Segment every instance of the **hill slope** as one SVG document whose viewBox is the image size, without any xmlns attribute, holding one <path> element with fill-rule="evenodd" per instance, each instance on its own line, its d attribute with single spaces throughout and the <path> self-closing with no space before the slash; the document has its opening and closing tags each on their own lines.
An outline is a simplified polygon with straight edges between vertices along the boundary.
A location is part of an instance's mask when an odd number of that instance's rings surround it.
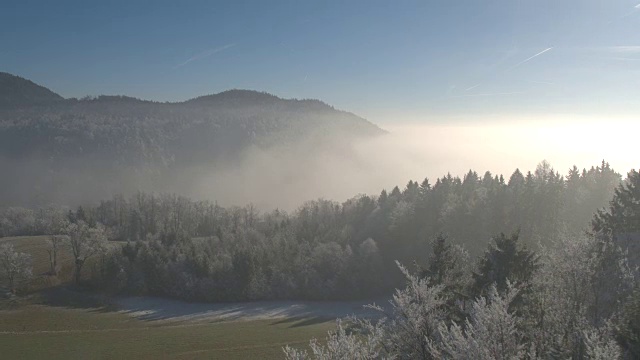
<svg viewBox="0 0 640 360">
<path fill-rule="evenodd" d="M 0 72 L 0 109 L 5 108 L 16 108 L 28 106 L 47 104 L 63 100 L 61 96 L 42 86 L 36 84 L 26 79 L 4 72 Z"/>
</svg>

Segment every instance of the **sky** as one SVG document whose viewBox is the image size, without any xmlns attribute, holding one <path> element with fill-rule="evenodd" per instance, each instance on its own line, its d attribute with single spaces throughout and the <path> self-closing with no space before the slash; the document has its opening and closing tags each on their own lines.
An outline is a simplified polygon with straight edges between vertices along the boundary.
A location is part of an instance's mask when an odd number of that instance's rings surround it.
<svg viewBox="0 0 640 360">
<path fill-rule="evenodd" d="M 286 98 L 316 98 L 379 123 L 410 122 L 424 123 L 455 119 L 472 119 L 556 116 L 563 114 L 628 118 L 636 117 L 640 110 L 640 0 L 567 0 L 295 1 L 22 1 L 3 0 L 0 15 L 0 70 L 28 78 L 68 98 L 102 94 L 125 95 L 160 101 L 178 101 L 235 88 L 261 90 Z"/>
</svg>

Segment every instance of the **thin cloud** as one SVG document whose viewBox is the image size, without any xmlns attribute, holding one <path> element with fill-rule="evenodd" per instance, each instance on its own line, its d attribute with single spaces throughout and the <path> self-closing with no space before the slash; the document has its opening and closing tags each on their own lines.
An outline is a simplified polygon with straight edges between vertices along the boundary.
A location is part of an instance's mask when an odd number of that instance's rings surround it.
<svg viewBox="0 0 640 360">
<path fill-rule="evenodd" d="M 191 62 L 209 57 L 215 54 L 223 51 L 233 47 L 237 44 L 233 43 L 232 44 L 228 44 L 223 46 L 211 49 L 201 53 L 195 55 L 181 63 L 175 66 L 174 69 L 179 68 L 188 64 Z"/>
<path fill-rule="evenodd" d="M 628 54 L 633 53 L 640 53 L 640 46 L 614 46 L 606 48 L 606 50 L 617 53 L 624 53 Z"/>
<path fill-rule="evenodd" d="M 542 55 L 547 52 L 552 50 L 553 48 L 554 47 L 550 47 L 546 49 L 545 49 L 538 53 L 520 62 L 508 69 L 506 70 L 509 71 L 510 71 L 532 60 L 537 57 Z"/>
<path fill-rule="evenodd" d="M 640 61 L 640 58 L 622 57 L 603 57 L 602 59 L 612 60 L 623 61 Z"/>
</svg>

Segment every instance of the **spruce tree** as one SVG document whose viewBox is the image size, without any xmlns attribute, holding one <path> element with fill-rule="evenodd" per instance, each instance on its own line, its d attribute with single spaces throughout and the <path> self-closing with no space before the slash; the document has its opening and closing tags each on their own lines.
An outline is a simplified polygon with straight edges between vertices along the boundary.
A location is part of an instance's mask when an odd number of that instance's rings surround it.
<svg viewBox="0 0 640 360">
<path fill-rule="evenodd" d="M 538 258 L 535 253 L 520 245 L 519 240 L 519 233 L 515 232 L 511 236 L 507 236 L 503 233 L 495 237 L 480 262 L 478 270 L 473 276 L 472 292 L 476 297 L 486 295 L 486 291 L 494 284 L 499 292 L 507 291 L 508 286 L 508 282 L 518 284 L 525 291 L 529 282 L 538 266 Z"/>
</svg>

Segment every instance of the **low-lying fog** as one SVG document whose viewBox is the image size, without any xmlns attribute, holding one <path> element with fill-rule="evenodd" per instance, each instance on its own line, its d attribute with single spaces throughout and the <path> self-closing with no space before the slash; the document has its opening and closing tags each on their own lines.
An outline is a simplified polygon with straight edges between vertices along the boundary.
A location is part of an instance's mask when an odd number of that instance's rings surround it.
<svg viewBox="0 0 640 360">
<path fill-rule="evenodd" d="M 218 158 L 207 165 L 200 163 L 195 167 L 188 167 L 184 164 L 174 164 L 173 171 L 130 168 L 113 169 L 82 157 L 67 161 L 67 168 L 52 172 L 45 158 L 4 161 L 0 158 L 0 169 L 7 170 L 0 178 L 0 206 L 57 204 L 73 206 L 109 198 L 118 193 L 128 195 L 138 190 L 148 192 L 168 192 L 188 196 L 195 200 L 213 200 L 224 206 L 253 204 L 264 211 L 275 208 L 293 210 L 306 201 L 320 198 L 342 201 L 359 194 L 379 194 L 382 189 L 390 190 L 397 185 L 402 188 L 410 180 L 422 181 L 427 176 L 434 184 L 436 178 L 450 173 L 454 176 L 464 176 L 471 168 L 482 176 L 487 170 L 494 174 L 502 174 L 507 180 L 517 167 L 524 172 L 532 170 L 544 159 L 564 176 L 574 164 L 580 169 L 599 165 L 604 158 L 616 171 L 624 175 L 633 168 L 637 168 L 637 126 L 631 118 L 605 121 L 584 117 L 557 116 L 540 119 L 494 119 L 477 118 L 428 124 L 426 119 L 424 124 L 394 122 L 381 125 L 389 133 L 378 137 L 351 141 L 338 140 L 333 144 L 302 139 L 297 143 L 266 149 L 252 148 L 224 162 Z"/>
<path fill-rule="evenodd" d="M 463 176 L 470 168 L 481 174 L 488 170 L 495 174 L 503 174 L 507 180 L 514 170 L 533 171 L 539 162 L 546 160 L 564 176 L 574 164 L 580 169 L 598 165 L 604 158 L 617 171 L 624 175 L 637 165 L 636 126 L 631 118 L 606 121 L 574 116 L 558 116 L 535 120 L 521 118 L 516 121 L 479 119 L 463 122 L 458 121 L 446 124 L 387 124 L 382 126 L 390 134 L 373 139 L 355 141 L 349 146 L 338 146 L 316 153 L 305 143 L 283 149 L 264 151 L 253 149 L 245 153 L 241 160 L 215 169 L 200 169 L 190 190 L 184 193 L 195 198 L 215 199 L 223 205 L 252 203 L 263 210 L 276 207 L 292 210 L 306 200 L 322 198 L 342 201 L 357 194 L 377 194 L 384 188 L 389 190 L 396 185 L 404 186 L 409 180 L 422 181 L 426 176 L 434 183 L 436 178 L 449 173 L 455 176 Z"/>
</svg>

